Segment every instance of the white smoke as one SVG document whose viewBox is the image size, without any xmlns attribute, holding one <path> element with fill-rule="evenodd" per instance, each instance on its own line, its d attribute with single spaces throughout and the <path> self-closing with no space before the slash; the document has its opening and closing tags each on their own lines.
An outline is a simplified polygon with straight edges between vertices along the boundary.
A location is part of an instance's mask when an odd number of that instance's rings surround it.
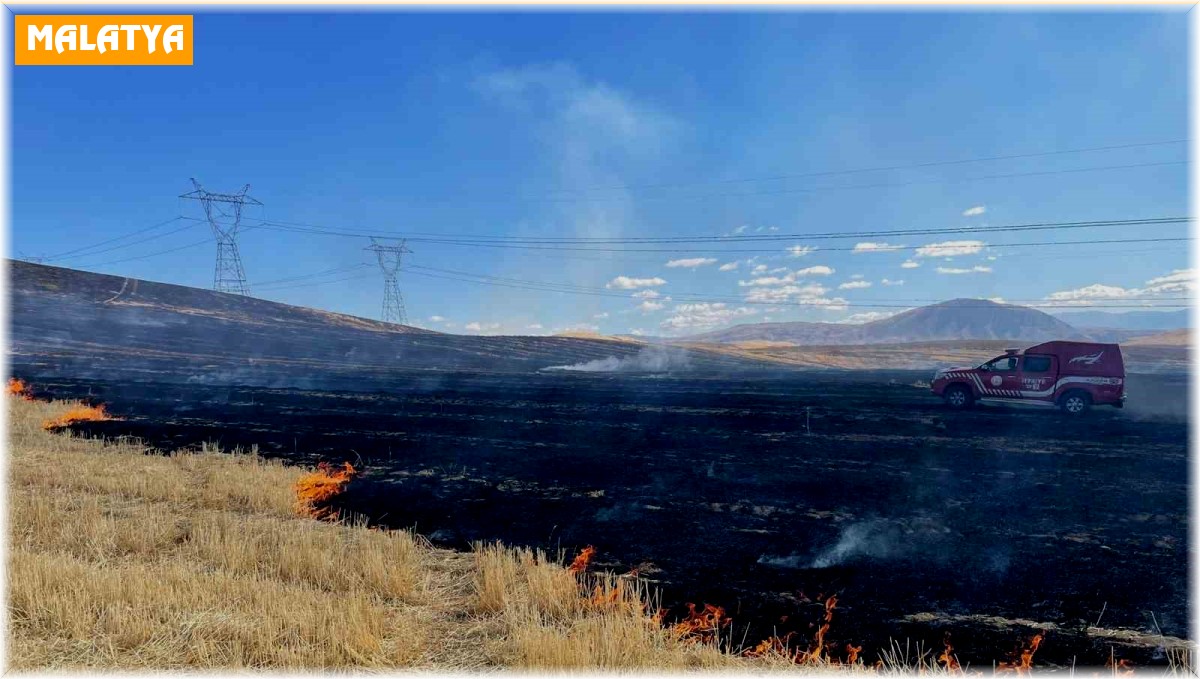
<svg viewBox="0 0 1200 679">
<path fill-rule="evenodd" d="M 914 558 L 928 559 L 941 562 L 949 556 L 946 539 L 950 531 L 936 519 L 923 517 L 896 520 L 874 519 L 857 522 L 844 528 L 835 542 L 819 552 L 816 556 L 797 554 L 786 556 L 774 556 L 762 555 L 758 560 L 759 564 L 782 568 L 819 569 L 834 567 L 856 559 L 876 559 L 880 560 Z"/>
<path fill-rule="evenodd" d="M 886 559 L 897 555 L 903 548 L 904 543 L 901 539 L 900 531 L 896 526 L 880 520 L 874 520 L 849 525 L 841 534 L 837 542 L 815 558 L 811 564 L 811 568 L 826 568 L 840 564 L 851 558 L 860 556 Z"/>
<path fill-rule="evenodd" d="M 614 356 L 571 365 L 545 367 L 544 371 L 601 372 L 665 372 L 688 369 L 690 362 L 690 356 L 686 351 L 661 347 L 648 347 L 631 356 L 621 357 Z"/>
</svg>

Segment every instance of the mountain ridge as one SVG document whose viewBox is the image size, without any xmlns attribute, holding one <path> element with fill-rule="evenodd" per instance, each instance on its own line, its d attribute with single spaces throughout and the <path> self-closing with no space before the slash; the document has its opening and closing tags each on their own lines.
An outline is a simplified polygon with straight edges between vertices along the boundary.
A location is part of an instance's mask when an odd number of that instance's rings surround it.
<svg viewBox="0 0 1200 679">
<path fill-rule="evenodd" d="M 1031 342 L 1058 339 L 1117 342 L 1162 331 L 1157 329 L 1077 327 L 1055 316 L 1030 307 L 972 298 L 958 298 L 911 309 L 886 318 L 859 324 L 811 322 L 804 321 L 739 324 L 728 328 L 674 338 L 653 338 L 653 340 L 680 343 L 697 342 L 722 344 L 753 341 L 788 342 L 800 346 L 840 344 L 859 345 L 961 340 L 1006 340 Z"/>
</svg>

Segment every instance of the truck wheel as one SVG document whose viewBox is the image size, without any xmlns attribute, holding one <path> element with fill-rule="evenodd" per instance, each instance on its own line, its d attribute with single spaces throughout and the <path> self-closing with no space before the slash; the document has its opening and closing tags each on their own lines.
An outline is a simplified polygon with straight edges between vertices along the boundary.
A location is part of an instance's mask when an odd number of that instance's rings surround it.
<svg viewBox="0 0 1200 679">
<path fill-rule="evenodd" d="M 1066 393 L 1062 398 L 1060 402 L 1060 406 L 1063 411 L 1072 415 L 1080 415 L 1088 411 L 1091 405 L 1091 397 L 1087 392 L 1077 390 Z"/>
<path fill-rule="evenodd" d="M 968 388 L 960 384 L 956 384 L 948 387 L 944 393 L 944 399 L 946 403 L 951 409 L 960 410 L 972 407 L 974 400 L 974 396 Z"/>
</svg>

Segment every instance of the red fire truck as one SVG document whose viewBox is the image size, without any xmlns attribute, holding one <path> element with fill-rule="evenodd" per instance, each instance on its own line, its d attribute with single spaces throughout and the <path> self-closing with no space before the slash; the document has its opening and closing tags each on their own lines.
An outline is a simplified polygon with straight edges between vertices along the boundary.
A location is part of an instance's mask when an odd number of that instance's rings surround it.
<svg viewBox="0 0 1200 679">
<path fill-rule="evenodd" d="M 937 371 L 931 386 L 934 394 L 942 397 L 948 406 L 955 409 L 969 408 L 977 401 L 1056 406 L 1071 414 L 1081 414 L 1094 405 L 1110 405 L 1121 408 L 1125 399 L 1125 371 L 1119 345 L 1066 341 L 1050 341 L 1023 350 L 1009 349 L 1005 354 L 976 367 L 950 368 Z"/>
</svg>

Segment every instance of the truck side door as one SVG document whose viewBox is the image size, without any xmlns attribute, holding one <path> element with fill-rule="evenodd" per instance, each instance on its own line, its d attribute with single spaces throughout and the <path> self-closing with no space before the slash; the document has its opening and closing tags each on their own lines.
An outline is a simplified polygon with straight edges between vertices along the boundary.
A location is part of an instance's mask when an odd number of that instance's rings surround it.
<svg viewBox="0 0 1200 679">
<path fill-rule="evenodd" d="M 1019 357 L 1014 354 L 997 358 L 981 366 L 984 372 L 981 376 L 983 384 L 983 392 L 985 397 L 1008 398 L 1020 398 L 1020 382 Z"/>
<path fill-rule="evenodd" d="M 1020 363 L 1019 388 L 1021 398 L 1053 400 L 1058 371 L 1057 358 L 1051 355 L 1037 354 L 1025 354 Z"/>
</svg>

